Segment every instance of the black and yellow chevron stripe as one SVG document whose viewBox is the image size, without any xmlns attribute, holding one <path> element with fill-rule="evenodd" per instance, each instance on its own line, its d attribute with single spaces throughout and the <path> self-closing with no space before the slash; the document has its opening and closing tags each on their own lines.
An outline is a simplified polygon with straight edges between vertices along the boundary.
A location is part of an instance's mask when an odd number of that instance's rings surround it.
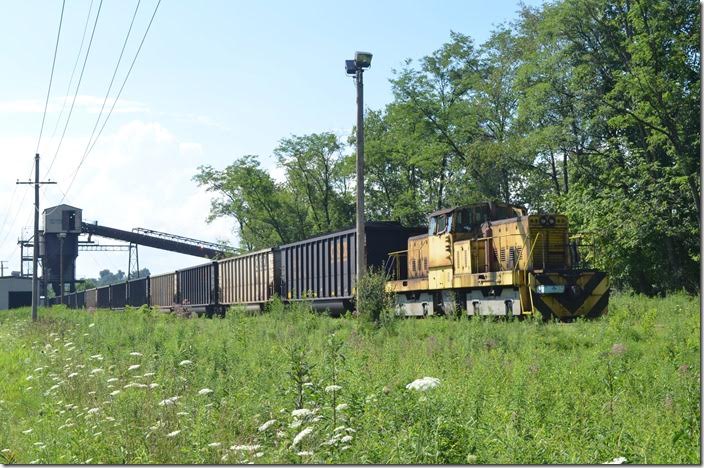
<svg viewBox="0 0 704 468">
<path fill-rule="evenodd" d="M 609 296 L 610 291 L 608 277 L 604 272 L 593 270 L 573 270 L 533 274 L 531 285 L 534 306 L 544 318 L 556 317 L 562 319 L 567 319 L 577 317 L 595 318 L 607 313 Z M 537 292 L 539 285 L 565 285 L 565 292 L 558 294 L 541 294 Z"/>
</svg>

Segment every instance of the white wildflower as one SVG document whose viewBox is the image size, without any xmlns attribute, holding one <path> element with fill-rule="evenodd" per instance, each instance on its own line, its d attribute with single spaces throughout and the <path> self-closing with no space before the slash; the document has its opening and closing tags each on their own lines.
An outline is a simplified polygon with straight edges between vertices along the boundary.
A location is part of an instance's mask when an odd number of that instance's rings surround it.
<svg viewBox="0 0 704 468">
<path fill-rule="evenodd" d="M 336 427 L 333 431 L 334 432 L 344 431 L 345 430 L 345 426 L 340 426 Z"/>
<path fill-rule="evenodd" d="M 176 400 L 178 400 L 179 396 L 175 396 L 173 397 L 162 400 L 159 404 L 159 406 L 170 406 L 175 404 Z"/>
<path fill-rule="evenodd" d="M 271 419 L 262 424 L 258 429 L 258 432 L 263 432 L 270 428 L 272 425 L 276 423 L 276 419 Z"/>
<path fill-rule="evenodd" d="M 85 464 L 90 464 L 92 462 L 93 458 L 90 458 L 86 460 L 82 463 Z"/>
<path fill-rule="evenodd" d="M 187 412 L 176 412 L 177 416 L 187 416 L 190 414 Z"/>
<path fill-rule="evenodd" d="M 96 374 L 104 372 L 105 371 L 101 368 L 96 368 L 90 371 L 91 374 Z"/>
<path fill-rule="evenodd" d="M 26 386 L 25 391 L 29 391 L 33 389 L 33 387 L 31 386 L 28 387 L 27 388 Z"/>
<path fill-rule="evenodd" d="M 605 464 L 622 464 L 628 461 L 627 460 L 625 457 L 618 457 L 608 462 L 602 463 Z"/>
<path fill-rule="evenodd" d="M 204 388 L 198 391 L 199 396 L 200 395 L 206 395 L 214 392 L 212 390 L 208 388 Z"/>
<path fill-rule="evenodd" d="M 230 450 L 237 451 L 253 451 L 257 450 L 262 447 L 260 446 L 262 445 L 234 445 L 230 447 Z"/>
<path fill-rule="evenodd" d="M 91 395 L 95 395 L 96 393 L 96 391 L 90 391 L 86 394 Z"/>
<path fill-rule="evenodd" d="M 337 410 L 335 411 L 343 411 L 347 409 L 348 409 L 348 404 L 344 403 L 337 405 L 335 409 Z"/>
<path fill-rule="evenodd" d="M 74 343 L 73 342 L 69 342 L 65 344 L 64 343 L 64 347 L 69 347 L 74 345 Z"/>
<path fill-rule="evenodd" d="M 119 394 L 120 392 L 121 394 L 121 390 L 117 389 L 119 390 L 115 390 L 109 394 L 112 396 L 115 396 Z"/>
<path fill-rule="evenodd" d="M 151 372 L 147 373 L 146 373 L 142 376 L 145 377 L 150 377 L 155 375 L 155 373 Z"/>
<path fill-rule="evenodd" d="M 152 383 L 147 386 L 152 389 L 155 388 L 159 387 L 159 384 L 157 383 Z"/>
<path fill-rule="evenodd" d="M 182 430 L 175 430 L 177 431 L 170 432 L 170 433 L 165 436 L 170 438 L 177 436 L 181 431 Z"/>
<path fill-rule="evenodd" d="M 29 381 L 33 379 L 33 375 L 30 375 L 26 377 L 26 381 Z"/>
<path fill-rule="evenodd" d="M 99 408 L 95 407 L 90 409 L 86 412 L 89 414 L 94 414 L 98 412 L 99 412 Z"/>
<path fill-rule="evenodd" d="M 214 447 L 212 448 L 220 447 L 222 445 L 221 442 L 213 442 L 208 444 L 208 447 Z"/>
<path fill-rule="evenodd" d="M 254 455 L 254 457 L 258 458 L 263 456 L 265 454 L 262 452 L 256 452 Z"/>
<path fill-rule="evenodd" d="M 21 432 L 24 434 L 29 434 L 34 430 L 31 428 L 23 431 Z"/>
<path fill-rule="evenodd" d="M 299 419 L 295 419 L 292 423 L 289 424 L 289 427 L 292 428 L 297 428 L 301 426 L 303 422 L 303 421 Z"/>
<path fill-rule="evenodd" d="M 143 356 L 143 354 L 139 352 L 129 352 L 130 356 Z"/>
<path fill-rule="evenodd" d="M 184 366 L 192 364 L 192 361 L 188 360 L 184 360 L 179 363 L 179 366 Z"/>
<path fill-rule="evenodd" d="M 133 364 L 135 365 L 130 365 L 127 370 L 129 371 L 138 369 L 142 366 L 138 364 Z"/>
<path fill-rule="evenodd" d="M 345 451 L 349 449 L 351 447 L 349 446 L 343 446 L 341 449 L 341 451 Z"/>
<path fill-rule="evenodd" d="M 45 367 L 41 367 L 34 369 L 33 373 L 34 372 L 40 372 L 45 369 L 43 368 Z"/>
<path fill-rule="evenodd" d="M 305 408 L 300 408 L 302 409 L 297 409 L 292 411 L 292 416 L 299 418 L 308 416 L 313 414 L 314 413 L 310 410 Z"/>
<path fill-rule="evenodd" d="M 116 382 L 120 379 L 114 377 L 109 379 L 108 378 L 107 383 L 111 383 Z"/>
<path fill-rule="evenodd" d="M 417 379 L 410 383 L 406 385 L 406 388 L 410 390 L 422 391 L 426 391 L 434 388 L 440 384 L 440 380 L 436 378 L 432 377 L 424 377 L 421 379 Z"/>
<path fill-rule="evenodd" d="M 341 442 L 343 443 L 347 443 L 351 441 L 352 441 L 353 437 L 351 435 L 347 435 L 343 437 L 342 436 Z"/>
<path fill-rule="evenodd" d="M 40 460 L 41 459 L 37 459 L 30 461 L 29 464 L 38 464 Z"/>
<path fill-rule="evenodd" d="M 314 431 L 311 427 L 309 427 L 304 429 L 295 436 L 292 443 L 291 448 L 295 447 L 300 441 Z"/>
<path fill-rule="evenodd" d="M 307 388 L 309 387 L 313 387 L 313 383 L 309 382 L 306 382 L 305 384 L 304 382 L 302 386 Z"/>
<path fill-rule="evenodd" d="M 342 387 L 338 385 L 331 385 L 324 388 L 325 392 L 330 393 L 338 391 L 342 389 Z"/>
<path fill-rule="evenodd" d="M 135 387 L 140 388 L 144 388 L 149 387 L 145 384 L 144 384 L 132 382 L 122 387 L 125 389 Z"/>
<path fill-rule="evenodd" d="M 92 435 L 95 437 L 97 437 L 101 435 L 102 434 L 102 430 L 101 432 L 97 432 Z"/>
<path fill-rule="evenodd" d="M 296 453 L 298 454 L 296 455 L 303 457 L 308 456 L 312 456 L 314 453 L 311 451 L 301 451 Z"/>
<path fill-rule="evenodd" d="M 352 428 L 346 428 L 345 430 L 350 433 L 356 433 L 356 430 Z"/>
<path fill-rule="evenodd" d="M 223 462 L 227 461 L 228 457 L 228 454 L 227 453 L 225 454 L 221 457 L 221 461 Z"/>
<path fill-rule="evenodd" d="M 92 355 L 91 354 L 90 359 L 100 360 L 103 360 L 103 356 L 101 354 L 95 354 L 97 355 Z"/>
<path fill-rule="evenodd" d="M 95 326 L 95 323 L 92 323 L 87 326 L 90 328 L 91 328 Z"/>
<path fill-rule="evenodd" d="M 110 416 L 109 416 L 105 418 L 105 420 L 111 422 L 115 421 L 115 418 Z"/>
</svg>

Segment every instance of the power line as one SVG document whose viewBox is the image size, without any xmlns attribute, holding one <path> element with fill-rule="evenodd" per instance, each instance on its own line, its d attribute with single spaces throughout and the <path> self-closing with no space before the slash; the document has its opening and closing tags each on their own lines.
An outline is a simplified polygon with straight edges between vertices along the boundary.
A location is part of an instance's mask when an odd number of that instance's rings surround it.
<svg viewBox="0 0 704 468">
<path fill-rule="evenodd" d="M 131 33 L 133 25 L 141 3 L 141 0 L 139 0 L 134 11 L 129 28 L 123 43 L 121 51 L 110 82 L 103 102 L 91 134 L 83 154 L 86 155 L 91 145 L 91 142 L 98 126 L 111 90 L 121 62 L 123 55 Z"/>
<path fill-rule="evenodd" d="M 103 1 L 101 0 L 98 9 L 86 53 L 74 96 L 64 128 L 58 145 L 55 153 L 52 159 L 48 169 L 45 174 L 45 178 L 49 174 L 57 157 L 61 147 L 75 104 L 89 55 L 101 10 Z"/>
<path fill-rule="evenodd" d="M 52 85 L 56 59 L 62 25 L 63 17 L 65 6 L 65 0 L 63 0 L 59 26 L 56 41 L 55 48 L 50 76 L 49 85 L 45 102 L 45 106 L 43 114 L 41 126 L 36 149 L 35 153 L 39 153 L 39 148 L 43 132 L 44 125 L 47 111 L 49 98 Z"/>
<path fill-rule="evenodd" d="M 68 98 L 75 73 L 83 48 L 85 38 L 94 2 L 94 0 L 91 0 L 88 13 L 85 20 L 84 29 L 81 42 L 68 85 L 63 101 L 62 106 L 53 131 L 51 137 L 53 138 L 55 135 L 62 117 L 66 104 Z"/>
<path fill-rule="evenodd" d="M 142 39 L 133 59 L 121 86 L 108 114 L 105 119 L 98 134 L 93 142 L 84 154 L 74 172 L 69 185 L 66 191 L 66 195 L 70 191 L 74 182 L 78 172 L 82 166 L 89 153 L 91 152 L 102 133 L 116 105 L 129 77 L 137 59 L 147 36 L 159 7 L 161 0 L 159 0 L 155 8 L 147 27 Z M 64 197 L 59 204 L 63 201 Z"/>
</svg>

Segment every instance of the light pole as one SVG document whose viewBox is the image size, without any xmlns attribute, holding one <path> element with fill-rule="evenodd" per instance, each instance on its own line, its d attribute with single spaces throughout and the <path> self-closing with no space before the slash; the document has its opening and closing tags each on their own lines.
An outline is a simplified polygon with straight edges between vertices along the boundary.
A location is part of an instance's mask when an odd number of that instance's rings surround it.
<svg viewBox="0 0 704 468">
<path fill-rule="evenodd" d="M 356 82 L 357 100 L 357 130 L 356 153 L 356 172 L 357 176 L 356 193 L 356 258 L 357 283 L 364 274 L 366 270 L 365 240 L 364 197 L 364 127 L 363 104 L 363 71 L 371 66 L 372 54 L 368 52 L 364 52 L 356 51 L 354 60 L 345 60 L 346 74 L 354 76 Z M 357 313 L 361 312 L 357 303 Z"/>
</svg>

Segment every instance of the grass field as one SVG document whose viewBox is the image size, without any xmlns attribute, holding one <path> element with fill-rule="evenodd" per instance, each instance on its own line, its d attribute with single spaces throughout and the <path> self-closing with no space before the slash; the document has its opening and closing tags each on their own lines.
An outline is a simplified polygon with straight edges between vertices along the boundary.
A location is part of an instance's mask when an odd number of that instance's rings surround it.
<svg viewBox="0 0 704 468">
<path fill-rule="evenodd" d="M 40 322 L 32 323 L 27 310 L 0 313 L 0 462 L 31 463 L 383 463 L 603 463 L 624 456 L 628 463 L 700 463 L 700 298 L 676 295 L 663 299 L 615 296 L 608 317 L 590 322 L 544 324 L 537 320 L 515 321 L 429 319 L 393 321 L 378 329 L 361 319 L 320 317 L 300 307 L 291 310 L 274 303 L 269 313 L 253 317 L 236 311 L 221 319 L 184 319 L 143 308 L 124 312 L 96 311 L 40 310 Z M 440 381 L 426 380 L 423 389 L 406 388 L 409 382 L 428 376 Z"/>
</svg>

